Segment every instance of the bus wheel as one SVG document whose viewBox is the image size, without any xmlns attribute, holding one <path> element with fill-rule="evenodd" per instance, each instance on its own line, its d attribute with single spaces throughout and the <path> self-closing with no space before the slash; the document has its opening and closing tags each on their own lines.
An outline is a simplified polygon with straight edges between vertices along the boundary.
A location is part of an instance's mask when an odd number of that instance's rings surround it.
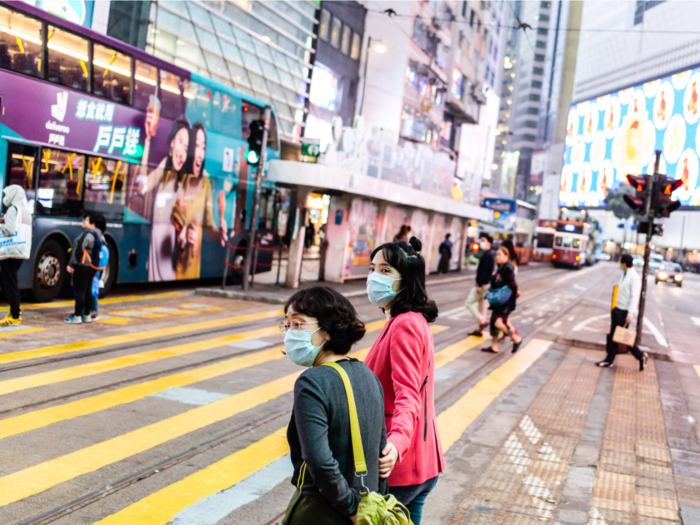
<svg viewBox="0 0 700 525">
<path fill-rule="evenodd" d="M 33 273 L 32 290 L 31 290 L 34 301 L 39 302 L 49 302 L 55 299 L 61 291 L 66 275 L 66 256 L 63 249 L 59 243 L 53 240 L 47 240 L 41 247 L 38 254 L 36 255 Z"/>
<path fill-rule="evenodd" d="M 107 241 L 109 252 L 109 261 L 107 266 L 102 273 L 101 280 L 104 284 L 104 287 L 100 289 L 99 298 L 105 297 L 111 290 L 116 283 L 118 271 L 118 256 L 117 247 L 111 242 Z"/>
</svg>

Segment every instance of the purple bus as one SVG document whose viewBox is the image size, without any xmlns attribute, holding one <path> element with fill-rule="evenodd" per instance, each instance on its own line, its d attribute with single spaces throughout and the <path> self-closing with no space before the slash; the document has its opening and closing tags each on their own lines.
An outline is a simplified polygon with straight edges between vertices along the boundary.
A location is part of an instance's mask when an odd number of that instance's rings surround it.
<svg viewBox="0 0 700 525">
<path fill-rule="evenodd" d="M 36 301 L 52 301 L 69 282 L 65 269 L 71 244 L 81 230 L 81 216 L 87 209 L 103 212 L 108 222 L 106 237 L 110 248 L 110 262 L 104 273 L 105 293 L 116 283 L 210 278 L 223 276 L 227 245 L 232 248 L 232 261 L 242 261 L 248 242 L 246 232 L 249 226 L 255 174 L 243 160 L 252 121 L 262 117 L 264 102 L 175 66 L 128 45 L 19 2 L 0 2 L 0 180 L 4 186 L 18 184 L 24 188 L 35 219 L 31 259 L 22 266 L 19 277 L 21 288 L 30 290 Z M 261 248 L 273 246 L 277 241 L 272 224 L 279 203 L 273 183 L 264 182 L 259 219 Z M 278 158 L 280 147 L 274 110 L 268 145 L 268 159 Z M 258 252 L 258 272 L 269 268 L 273 252 L 263 249 Z"/>
</svg>

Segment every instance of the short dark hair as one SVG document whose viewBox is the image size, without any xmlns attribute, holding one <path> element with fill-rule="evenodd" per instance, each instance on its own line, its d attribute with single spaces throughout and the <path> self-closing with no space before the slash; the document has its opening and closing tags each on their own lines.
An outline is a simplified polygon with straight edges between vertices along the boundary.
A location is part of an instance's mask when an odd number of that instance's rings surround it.
<svg viewBox="0 0 700 525">
<path fill-rule="evenodd" d="M 493 244 L 493 238 L 487 233 L 482 233 L 479 235 L 479 239 L 485 238 L 490 244 Z"/>
<path fill-rule="evenodd" d="M 633 267 L 633 259 L 632 255 L 628 254 L 622 254 L 620 258 L 620 262 L 629 268 Z"/>
<path fill-rule="evenodd" d="M 438 317 L 438 308 L 435 302 L 428 298 L 425 285 L 425 262 L 420 253 L 422 246 L 421 241 L 415 237 L 411 237 L 409 243 L 401 242 L 385 243 L 374 250 L 371 255 L 371 261 L 381 249 L 384 258 L 389 265 L 398 271 L 401 275 L 403 286 L 402 291 L 398 294 L 390 312 L 392 317 L 411 311 L 421 313 L 429 324 Z"/>
<path fill-rule="evenodd" d="M 106 229 L 106 221 L 105 216 L 100 212 L 91 210 L 85 212 L 83 216 L 84 218 L 88 218 L 89 222 L 94 225 L 104 233 Z M 104 227 L 102 229 L 101 225 Z"/>
<path fill-rule="evenodd" d="M 363 337 L 366 331 L 364 323 L 360 320 L 354 307 L 348 299 L 334 289 L 324 286 L 314 286 L 297 292 L 289 298 L 284 307 L 285 315 L 291 306 L 294 311 L 306 316 L 316 318 L 320 327 L 332 338 L 322 347 L 339 355 L 344 355 L 348 353 L 353 345 Z"/>
<path fill-rule="evenodd" d="M 446 240 L 450 238 L 451 237 L 451 233 L 447 233 L 445 236 L 445 238 Z"/>
</svg>

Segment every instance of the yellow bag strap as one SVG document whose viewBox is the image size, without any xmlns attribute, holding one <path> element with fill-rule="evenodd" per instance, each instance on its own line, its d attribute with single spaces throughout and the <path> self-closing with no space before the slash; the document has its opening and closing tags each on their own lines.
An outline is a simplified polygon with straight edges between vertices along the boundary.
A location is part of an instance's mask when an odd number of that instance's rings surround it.
<svg viewBox="0 0 700 525">
<path fill-rule="evenodd" d="M 354 461 L 356 475 L 362 477 L 367 474 L 367 469 L 365 460 L 358 416 L 355 400 L 351 384 L 348 376 L 344 369 L 336 362 L 325 362 L 322 366 L 329 366 L 336 370 L 339 374 L 344 384 L 348 402 Z"/>
</svg>

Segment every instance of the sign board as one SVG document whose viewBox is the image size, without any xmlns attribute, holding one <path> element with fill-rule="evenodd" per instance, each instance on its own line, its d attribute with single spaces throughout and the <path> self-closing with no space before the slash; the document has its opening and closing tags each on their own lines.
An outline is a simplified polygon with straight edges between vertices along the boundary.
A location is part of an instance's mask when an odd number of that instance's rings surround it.
<svg viewBox="0 0 700 525">
<path fill-rule="evenodd" d="M 533 153 L 531 158 L 530 181 L 530 185 L 541 185 L 543 180 L 545 169 L 547 155 L 547 151 L 539 151 Z"/>
<path fill-rule="evenodd" d="M 484 198 L 483 207 L 494 211 L 494 220 L 504 231 L 514 231 L 515 229 L 517 205 L 515 199 L 488 198 Z"/>
<path fill-rule="evenodd" d="M 315 139 L 305 138 L 302 139 L 301 152 L 302 155 L 312 157 L 319 157 L 321 154 L 320 143 L 320 139 Z"/>
</svg>

